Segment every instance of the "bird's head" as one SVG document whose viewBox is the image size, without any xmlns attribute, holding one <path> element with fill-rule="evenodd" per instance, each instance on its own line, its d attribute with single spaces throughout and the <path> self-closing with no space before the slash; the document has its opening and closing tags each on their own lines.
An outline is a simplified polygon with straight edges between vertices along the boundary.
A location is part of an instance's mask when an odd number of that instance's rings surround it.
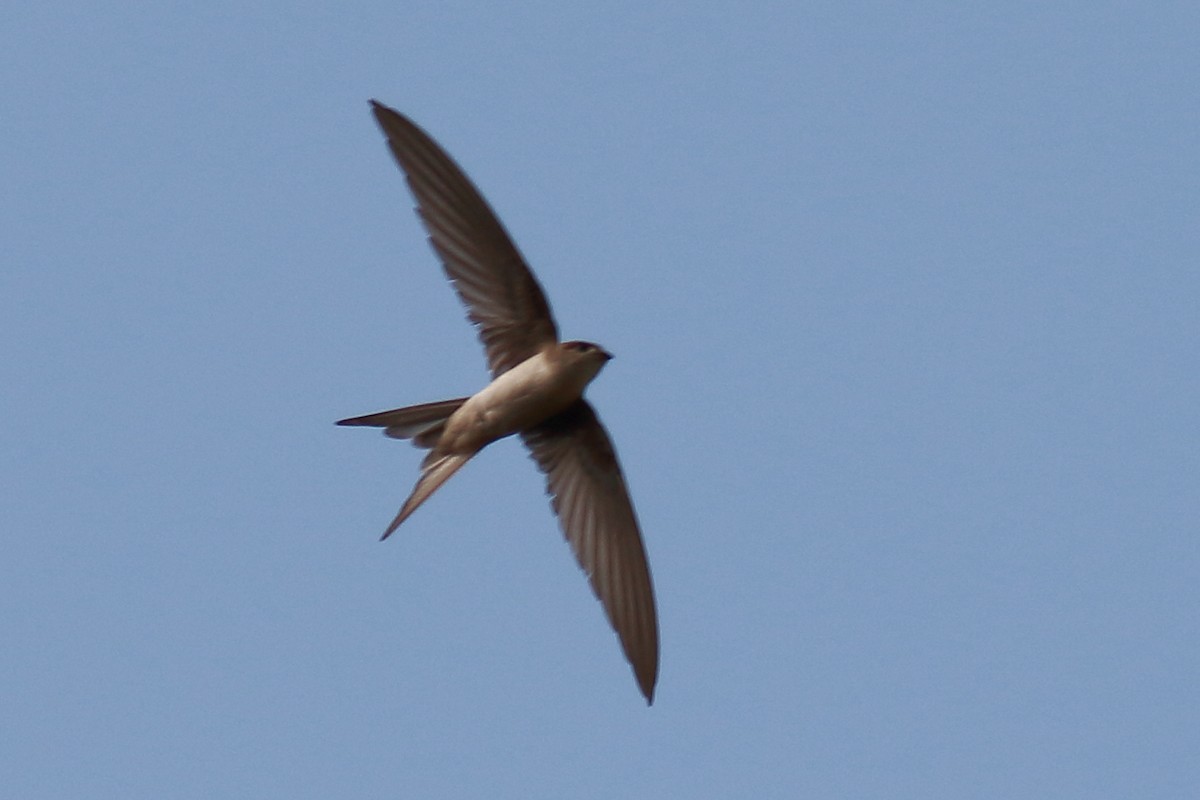
<svg viewBox="0 0 1200 800">
<path fill-rule="evenodd" d="M 593 343 L 582 341 L 568 341 L 560 344 L 559 349 L 564 361 L 572 368 L 585 373 L 589 382 L 613 356 L 601 347 Z"/>
</svg>

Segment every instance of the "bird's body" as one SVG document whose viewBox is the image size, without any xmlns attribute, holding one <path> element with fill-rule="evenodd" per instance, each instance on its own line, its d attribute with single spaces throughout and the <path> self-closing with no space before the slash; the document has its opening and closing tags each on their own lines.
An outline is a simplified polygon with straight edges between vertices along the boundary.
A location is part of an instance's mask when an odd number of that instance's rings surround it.
<svg viewBox="0 0 1200 800">
<path fill-rule="evenodd" d="M 532 428 L 580 399 L 586 386 L 598 373 L 610 356 L 598 348 L 583 352 L 559 346 L 545 349 L 495 378 L 490 384 L 467 400 L 449 419 L 439 444 L 455 451 L 476 450 L 497 439 Z"/>
<path fill-rule="evenodd" d="M 570 342 L 547 347 L 498 376 L 482 390 L 469 398 L 402 408 L 340 421 L 340 425 L 365 425 L 383 428 L 393 438 L 411 439 L 419 446 L 432 448 L 422 464 L 422 478 L 384 534 L 385 539 L 463 464 L 490 443 L 514 434 L 530 431 L 581 400 L 584 389 L 611 356 L 596 345 L 582 342 Z"/>
<path fill-rule="evenodd" d="M 611 442 L 582 393 L 611 357 L 602 347 L 583 341 L 558 342 L 557 328 L 542 290 L 494 214 L 466 176 L 430 137 L 397 112 L 373 101 L 374 112 L 413 191 L 430 238 L 483 341 L 494 379 L 471 397 L 416 405 L 343 420 L 337 424 L 382 427 L 388 436 L 410 440 L 428 450 L 416 486 L 384 534 L 386 538 L 462 466 L 489 443 L 519 433 L 547 478 L 548 490 L 566 536 L 616 631 L 648 703 L 652 701 L 658 666 L 657 620 L 651 579 L 637 522 Z"/>
</svg>

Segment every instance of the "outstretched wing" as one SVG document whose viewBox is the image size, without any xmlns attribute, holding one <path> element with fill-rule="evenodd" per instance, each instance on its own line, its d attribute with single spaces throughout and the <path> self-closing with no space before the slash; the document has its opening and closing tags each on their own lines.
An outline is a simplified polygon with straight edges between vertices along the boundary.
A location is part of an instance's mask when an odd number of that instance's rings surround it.
<svg viewBox="0 0 1200 800">
<path fill-rule="evenodd" d="M 401 114 L 373 100 L 373 111 L 416 199 L 418 211 L 447 274 L 468 311 L 468 318 L 477 326 L 493 376 L 498 376 L 558 339 L 557 328 L 542 289 L 490 206 L 455 162 L 430 136 Z"/>
<path fill-rule="evenodd" d="M 654 592 L 637 520 L 611 441 L 590 405 L 581 399 L 563 412 L 521 435 L 547 480 L 548 492 L 565 535 L 620 640 L 646 701 L 652 702 L 657 675 L 659 650 Z"/>
</svg>

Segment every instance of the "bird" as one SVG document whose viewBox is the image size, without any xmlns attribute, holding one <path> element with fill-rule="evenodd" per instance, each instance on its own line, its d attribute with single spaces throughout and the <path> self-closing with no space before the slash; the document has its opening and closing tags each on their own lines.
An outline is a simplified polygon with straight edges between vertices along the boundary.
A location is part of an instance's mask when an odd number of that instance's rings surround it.
<svg viewBox="0 0 1200 800">
<path fill-rule="evenodd" d="M 416 485 L 382 536 L 385 540 L 431 495 L 487 445 L 510 436 L 519 435 L 545 478 L 547 494 L 564 536 L 614 630 L 647 705 L 653 704 L 659 665 L 658 623 L 654 588 L 638 520 L 611 440 L 583 391 L 613 356 L 599 345 L 581 340 L 560 341 L 558 328 L 542 287 L 490 205 L 456 162 L 428 134 L 400 112 L 371 99 L 371 110 L 409 186 L 428 238 L 483 345 L 492 381 L 472 396 L 415 405 L 339 420 L 337 425 L 379 427 L 387 435 L 427 450 Z"/>
</svg>

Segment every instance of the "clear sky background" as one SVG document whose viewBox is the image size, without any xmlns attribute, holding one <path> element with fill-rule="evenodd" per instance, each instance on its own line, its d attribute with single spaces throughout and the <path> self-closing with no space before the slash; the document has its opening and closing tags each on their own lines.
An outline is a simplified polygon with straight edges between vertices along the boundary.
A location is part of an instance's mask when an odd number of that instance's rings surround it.
<svg viewBox="0 0 1200 800">
<path fill-rule="evenodd" d="M 1195 797 L 1200 785 L 1200 262 L 1200 6 L 1180 3 L 270 3 L 14 3 L 0 33 L 0 599 L 0 771 L 7 798 L 1000 798 Z M 656 703 L 648 708 L 549 511 L 539 473 L 515 440 L 489 447 L 386 543 L 376 541 L 415 481 L 420 452 L 368 430 L 334 428 L 337 418 L 473 392 L 487 380 L 481 351 L 412 211 L 412 200 L 367 109 L 372 96 L 413 116 L 459 160 L 493 203 L 545 286 L 565 337 L 599 341 L 617 356 L 589 392 L 616 442 L 643 525 L 658 593 L 663 659 Z"/>
</svg>

